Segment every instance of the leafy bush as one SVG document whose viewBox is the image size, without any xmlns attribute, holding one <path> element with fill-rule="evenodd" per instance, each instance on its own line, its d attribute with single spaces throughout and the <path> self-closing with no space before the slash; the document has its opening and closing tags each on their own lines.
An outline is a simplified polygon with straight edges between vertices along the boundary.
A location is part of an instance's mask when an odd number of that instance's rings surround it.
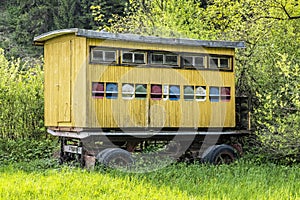
<svg viewBox="0 0 300 200">
<path fill-rule="evenodd" d="M 45 134 L 44 122 L 43 117 L 44 113 L 43 80 L 43 72 L 41 68 L 41 64 L 35 60 L 31 60 L 27 62 L 22 62 L 18 60 L 9 62 L 4 56 L 4 52 L 0 48 L 0 156 L 0 164 L 15 162 L 28 162 L 35 159 L 50 158 L 57 144 L 54 140 Z"/>
<path fill-rule="evenodd" d="M 294 60 L 286 55 L 279 55 L 280 58 L 271 69 L 268 69 L 268 72 L 261 73 L 260 77 L 256 83 L 258 101 L 255 109 L 254 118 L 257 125 L 257 132 L 258 138 L 261 143 L 261 148 L 257 149 L 269 160 L 284 163 L 300 162 L 300 83 L 300 75 L 299 77 L 300 68 L 298 64 L 294 64 L 290 61 Z M 262 70 L 267 70 L 266 68 Z"/>
<path fill-rule="evenodd" d="M 53 152 L 58 149 L 56 148 L 58 147 L 57 142 L 51 139 L 39 140 L 33 140 L 28 138 L 26 139 L 0 139 L 0 153 L 1 155 L 0 160 L 0 164 L 4 164 L 16 162 L 30 162 L 34 160 L 41 159 L 48 159 L 53 157 Z"/>
<path fill-rule="evenodd" d="M 44 112 L 43 107 L 44 102 L 43 93 L 43 72 L 41 68 L 41 64 L 32 61 L 23 63 L 17 60 L 9 63 L 5 57 L 2 49 L 0 49 L 0 137 L 13 139 L 16 138 L 31 138 L 40 139 L 45 131 L 43 119 Z"/>
</svg>

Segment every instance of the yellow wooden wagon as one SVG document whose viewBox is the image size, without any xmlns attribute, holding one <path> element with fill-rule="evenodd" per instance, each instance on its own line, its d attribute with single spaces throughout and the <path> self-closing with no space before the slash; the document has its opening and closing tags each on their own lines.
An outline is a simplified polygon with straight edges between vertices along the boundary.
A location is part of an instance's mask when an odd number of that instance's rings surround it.
<svg viewBox="0 0 300 200">
<path fill-rule="evenodd" d="M 127 34 L 118 34 L 73 28 L 54 31 L 43 34 L 34 38 L 34 44 L 44 46 L 45 74 L 45 124 L 48 128 L 48 132 L 61 138 L 62 144 L 61 160 L 65 160 L 77 153 L 84 163 L 84 155 L 102 157 L 102 150 L 113 144 L 119 148 L 111 151 L 123 152 L 123 157 L 129 156 L 128 151 L 136 151 L 150 141 L 172 141 L 180 144 L 176 148 L 176 157 L 180 151 L 182 157 L 188 152 L 195 158 L 203 158 L 210 152 L 218 152 L 225 147 L 219 144 L 228 143 L 229 138 L 242 136 L 250 130 L 247 100 L 235 97 L 235 48 L 244 48 L 244 42 L 218 41 L 206 41 L 189 39 L 165 38 Z M 224 149 L 231 154 L 224 157 L 232 161 L 235 157 L 235 149 L 228 145 Z M 200 151 L 199 147 L 207 137 L 216 139 L 206 145 L 210 150 L 204 148 Z M 217 156 L 211 161 L 216 162 Z M 182 143 L 188 144 L 183 148 Z M 242 105 L 247 105 L 245 110 Z"/>
</svg>

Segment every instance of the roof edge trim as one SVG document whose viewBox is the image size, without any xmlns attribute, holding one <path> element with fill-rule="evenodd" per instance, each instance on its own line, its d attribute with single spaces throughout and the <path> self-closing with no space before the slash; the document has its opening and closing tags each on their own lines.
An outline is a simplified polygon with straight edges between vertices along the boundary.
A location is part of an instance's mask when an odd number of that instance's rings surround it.
<svg viewBox="0 0 300 200">
<path fill-rule="evenodd" d="M 67 34 L 74 33 L 76 34 L 77 33 L 79 29 L 77 28 L 72 28 L 70 29 L 62 29 L 48 32 L 35 37 L 34 38 L 34 44 L 38 44 L 36 45 L 42 44 L 46 41 L 53 38 L 58 37 L 58 36 Z"/>
<path fill-rule="evenodd" d="M 89 38 L 104 39 L 118 41 L 140 42 L 143 43 L 161 44 L 176 45 L 199 46 L 208 47 L 231 48 L 245 48 L 245 43 L 241 41 L 221 41 L 205 40 L 201 40 L 182 38 L 167 38 L 152 36 L 146 36 L 134 34 L 112 33 L 100 31 L 82 29 L 74 28 L 69 29 L 64 29 L 52 31 L 33 38 L 36 45 L 43 45 L 44 42 L 50 39 L 63 35 L 73 33 L 78 36 Z"/>
</svg>

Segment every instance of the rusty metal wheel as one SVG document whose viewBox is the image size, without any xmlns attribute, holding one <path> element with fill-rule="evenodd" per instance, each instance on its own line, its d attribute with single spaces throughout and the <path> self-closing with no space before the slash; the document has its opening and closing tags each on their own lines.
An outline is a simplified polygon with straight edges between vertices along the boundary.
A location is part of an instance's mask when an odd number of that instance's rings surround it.
<svg viewBox="0 0 300 200">
<path fill-rule="evenodd" d="M 225 144 L 221 144 L 223 145 L 215 145 L 211 147 L 208 153 L 203 159 L 203 161 L 209 163 L 218 165 L 221 164 L 229 164 L 233 162 L 237 159 L 237 155 L 233 147 L 230 146 Z"/>
<path fill-rule="evenodd" d="M 118 148 L 107 148 L 109 149 L 105 149 L 102 151 L 97 155 L 97 159 L 100 164 L 102 164 L 107 167 L 114 168 L 123 168 L 130 167 L 134 162 L 134 161 L 131 155 L 128 151 Z"/>
</svg>

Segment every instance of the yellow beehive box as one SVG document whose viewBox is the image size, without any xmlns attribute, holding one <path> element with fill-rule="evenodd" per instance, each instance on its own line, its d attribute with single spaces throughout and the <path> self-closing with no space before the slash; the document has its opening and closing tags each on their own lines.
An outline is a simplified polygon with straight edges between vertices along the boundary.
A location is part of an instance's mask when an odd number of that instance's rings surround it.
<svg viewBox="0 0 300 200">
<path fill-rule="evenodd" d="M 201 128 L 235 128 L 235 95 L 234 62 L 235 48 L 243 47 L 243 42 L 215 41 L 206 41 L 186 39 L 163 38 L 125 34 L 117 34 L 79 29 L 65 29 L 46 33 L 34 38 L 35 44 L 44 46 L 45 72 L 45 125 L 49 127 L 111 129 L 119 128 L 126 129 L 163 128 L 167 129 L 190 128 L 196 129 Z"/>
</svg>

